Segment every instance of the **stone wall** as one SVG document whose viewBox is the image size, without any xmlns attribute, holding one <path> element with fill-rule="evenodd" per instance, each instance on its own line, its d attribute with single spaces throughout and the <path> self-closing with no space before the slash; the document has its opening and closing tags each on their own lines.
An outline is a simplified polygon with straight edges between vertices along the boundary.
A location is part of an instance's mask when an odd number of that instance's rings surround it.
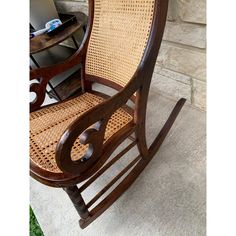
<svg viewBox="0 0 236 236">
<path fill-rule="evenodd" d="M 168 13 L 168 17 L 163 40 L 153 76 L 153 84 L 160 93 L 176 98 L 183 97 L 187 98 L 188 102 L 201 109 L 205 110 L 206 94 L 206 0 L 168 0 L 170 1 Z M 87 0 L 54 0 L 59 11 L 81 11 L 87 14 L 88 9 Z"/>
<path fill-rule="evenodd" d="M 155 81 L 160 91 L 174 97 L 186 97 L 190 103 L 199 108 L 205 110 L 206 106 L 206 28 L 206 0 L 170 0 L 168 16 L 168 20 L 166 26 L 163 41 L 157 62 L 154 74 Z"/>
</svg>

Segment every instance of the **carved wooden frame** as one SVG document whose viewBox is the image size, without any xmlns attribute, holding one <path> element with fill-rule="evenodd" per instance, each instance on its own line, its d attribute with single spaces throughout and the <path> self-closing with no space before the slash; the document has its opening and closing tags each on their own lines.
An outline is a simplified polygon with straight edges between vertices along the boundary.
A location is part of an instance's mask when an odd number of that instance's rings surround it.
<svg viewBox="0 0 236 236">
<path fill-rule="evenodd" d="M 55 76 L 73 67 L 78 64 L 82 64 L 82 83 L 83 91 L 87 92 L 96 93 L 92 89 L 91 82 L 95 81 L 118 90 L 116 94 L 83 114 L 70 125 L 61 137 L 56 149 L 56 161 L 59 167 L 64 172 L 56 174 L 49 172 L 40 168 L 31 162 L 30 171 L 32 177 L 45 184 L 50 186 L 63 188 L 67 193 L 72 201 L 81 218 L 80 223 L 81 228 L 85 228 L 108 208 L 134 181 L 153 157 L 160 147 L 177 116 L 185 102 L 183 98 L 179 100 L 170 115 L 165 124 L 149 148 L 147 147 L 145 129 L 147 101 L 152 75 L 162 39 L 165 25 L 168 5 L 168 0 L 155 0 L 154 16 L 149 39 L 142 60 L 133 77 L 125 87 L 122 87 L 105 79 L 85 74 L 84 66 L 87 48 L 93 22 L 93 18 L 94 0 L 89 0 L 89 20 L 86 34 L 80 47 L 74 55 L 64 62 L 49 67 L 37 69 L 30 71 L 30 80 L 38 79 L 39 83 L 33 83 L 29 90 L 36 93 L 36 98 L 30 105 L 30 111 L 34 111 L 40 109 L 45 97 L 46 86 L 49 80 Z M 113 164 L 136 144 L 140 154 L 89 202 L 86 204 L 81 195 L 82 192 Z M 114 135 L 105 144 L 100 140 L 103 140 L 107 122 L 113 113 L 121 107 L 124 107 L 129 113 L 134 115 L 134 121 L 124 127 Z M 81 142 L 85 144 L 90 144 L 90 147 L 82 160 L 76 162 L 69 159 L 71 148 L 75 140 L 79 135 L 81 138 Z M 122 176 L 132 168 L 132 170 L 110 194 L 96 206 L 91 210 L 91 206 Z M 127 138 L 131 139 L 132 143 L 123 150 L 115 157 L 105 165 L 104 164 L 116 148 Z M 135 104 L 134 111 L 125 105 L 130 98 Z M 86 183 L 79 188 L 75 185 L 87 179 Z M 135 133 L 135 138 L 130 137 L 131 133 Z"/>
</svg>

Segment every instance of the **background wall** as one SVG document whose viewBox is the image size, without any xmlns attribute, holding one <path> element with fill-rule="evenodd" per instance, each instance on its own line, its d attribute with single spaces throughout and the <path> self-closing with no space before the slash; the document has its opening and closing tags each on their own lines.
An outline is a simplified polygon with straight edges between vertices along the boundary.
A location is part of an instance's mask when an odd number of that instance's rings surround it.
<svg viewBox="0 0 236 236">
<path fill-rule="evenodd" d="M 205 103 L 206 101 L 206 0 L 170 0 L 167 22 L 163 40 L 158 58 L 153 76 L 153 85 L 161 94 L 175 98 L 183 97 L 187 98 L 188 102 L 204 111 L 206 107 Z M 59 12 L 66 12 L 81 11 L 87 14 L 88 9 L 87 0 L 54 0 L 57 8 Z"/>
</svg>

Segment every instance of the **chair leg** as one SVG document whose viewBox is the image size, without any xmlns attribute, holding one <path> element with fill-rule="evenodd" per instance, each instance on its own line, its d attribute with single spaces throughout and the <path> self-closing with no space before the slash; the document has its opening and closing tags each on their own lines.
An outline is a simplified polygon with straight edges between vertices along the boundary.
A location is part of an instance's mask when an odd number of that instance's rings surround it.
<svg viewBox="0 0 236 236">
<path fill-rule="evenodd" d="M 87 207 L 81 195 L 80 191 L 79 191 L 77 186 L 69 186 L 62 189 L 68 194 L 68 195 L 76 209 L 81 218 L 81 219 L 85 219 L 89 217 L 89 215 L 90 215 Z"/>
</svg>

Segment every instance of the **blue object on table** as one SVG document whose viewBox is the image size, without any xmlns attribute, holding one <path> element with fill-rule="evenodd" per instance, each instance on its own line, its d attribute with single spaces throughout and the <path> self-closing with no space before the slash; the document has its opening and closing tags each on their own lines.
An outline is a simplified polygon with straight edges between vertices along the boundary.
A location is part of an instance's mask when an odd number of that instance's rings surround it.
<svg viewBox="0 0 236 236">
<path fill-rule="evenodd" d="M 62 23 L 60 19 L 54 19 L 50 21 L 45 24 L 45 28 L 37 31 L 30 34 L 30 38 L 32 38 L 36 36 L 40 35 L 46 32 L 50 32 L 61 25 Z"/>
</svg>

